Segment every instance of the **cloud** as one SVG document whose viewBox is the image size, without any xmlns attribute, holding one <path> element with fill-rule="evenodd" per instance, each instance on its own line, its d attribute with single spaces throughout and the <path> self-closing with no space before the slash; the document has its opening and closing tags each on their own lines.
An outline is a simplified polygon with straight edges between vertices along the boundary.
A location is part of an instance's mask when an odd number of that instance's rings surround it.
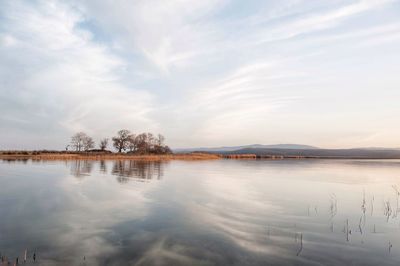
<svg viewBox="0 0 400 266">
<path fill-rule="evenodd" d="M 0 77 L 1 123 L 0 142 L 1 148 L 62 148 L 72 132 L 83 130 L 97 138 L 111 135 L 120 128 L 128 128 L 134 131 L 151 131 L 163 133 L 172 147 L 243 144 L 257 142 L 303 142 L 321 146 L 334 142 L 333 135 L 329 138 L 317 138 L 321 133 L 320 125 L 337 134 L 337 138 L 351 139 L 350 132 L 360 131 L 370 135 L 377 133 L 366 124 L 358 124 L 358 129 L 353 128 L 349 115 L 343 123 L 348 129 L 332 127 L 342 115 L 325 115 L 331 110 L 351 113 L 360 108 L 373 104 L 374 99 L 390 103 L 399 94 L 394 91 L 399 82 L 394 73 L 398 66 L 399 25 L 396 12 L 397 2 L 368 0 L 324 2 L 315 2 L 295 0 L 277 1 L 257 1 L 245 4 L 223 0 L 189 1 L 95 1 L 91 0 L 66 2 L 54 1 L 28 1 L 0 3 Z M 387 130 L 400 131 L 395 125 L 386 125 Z M 372 97 L 356 97 L 363 90 Z M 377 110 L 378 116 L 384 117 L 386 112 Z M 377 115 L 369 109 L 364 115 Z M 384 89 L 377 83 L 385 81 Z"/>
<path fill-rule="evenodd" d="M 91 33 L 77 27 L 83 18 L 80 13 L 68 6 L 57 2 L 44 2 L 37 6 L 19 2 L 12 2 L 5 6 L 3 32 L 2 36 L 3 44 L 0 51 L 9 63 L 8 68 L 2 71 L 2 80 L 7 86 L 2 86 L 1 95 L 3 101 L 10 104 L 2 112 L 3 125 L 8 125 L 11 130 L 15 124 L 10 122 L 28 121 L 34 124 L 33 128 L 62 127 L 70 133 L 81 130 L 89 132 L 97 137 L 112 133 L 120 128 L 145 129 L 156 129 L 157 124 L 148 117 L 153 108 L 152 96 L 149 92 L 130 87 L 120 81 L 120 72 L 124 72 L 126 65 L 124 60 L 114 55 L 108 47 L 93 42 Z"/>
<path fill-rule="evenodd" d="M 383 6 L 393 1 L 391 0 L 378 1 L 374 0 L 363 0 L 325 12 L 316 14 L 312 14 L 307 16 L 303 16 L 298 19 L 281 24 L 265 31 L 261 31 L 256 36 L 257 42 L 258 44 L 266 42 L 282 40 L 292 38 L 302 34 L 306 34 L 311 32 L 325 30 L 331 28 L 360 13 L 369 11 Z"/>
<path fill-rule="evenodd" d="M 203 21 L 224 4 L 225 0 L 185 1 L 175 0 L 166 2 L 157 0 L 149 1 L 133 1 L 116 3 L 112 1 L 87 1 L 82 5 L 89 18 L 93 19 L 108 31 L 112 33 L 125 50 L 134 50 L 153 64 L 164 74 L 168 74 L 171 68 L 176 68 L 185 67 L 192 64 L 198 56 L 207 52 L 210 45 L 209 41 L 209 37 L 213 35 L 213 29 Z M 104 10 L 108 10 L 108 15 L 103 15 Z"/>
<path fill-rule="evenodd" d="M 197 125 L 196 133 L 191 137 L 206 139 L 208 143 L 214 143 L 216 146 L 221 140 L 234 142 L 239 140 L 237 134 L 239 131 L 243 134 L 252 134 L 252 130 L 256 127 L 263 131 L 265 125 L 262 125 L 263 118 L 272 114 L 296 99 L 295 95 L 288 97 L 282 96 L 276 93 L 277 80 L 294 78 L 303 75 L 303 73 L 287 73 L 283 76 L 278 73 L 273 69 L 277 67 L 275 63 L 255 63 L 250 65 L 246 65 L 238 69 L 215 83 L 199 89 L 189 97 L 188 104 L 182 112 L 190 114 L 195 113 L 204 116 L 201 120 L 201 124 Z"/>
</svg>

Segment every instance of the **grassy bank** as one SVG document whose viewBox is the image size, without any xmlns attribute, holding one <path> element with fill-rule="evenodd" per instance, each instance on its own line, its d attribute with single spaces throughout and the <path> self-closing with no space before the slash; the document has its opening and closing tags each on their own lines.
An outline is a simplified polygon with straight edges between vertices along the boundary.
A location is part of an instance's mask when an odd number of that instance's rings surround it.
<svg viewBox="0 0 400 266">
<path fill-rule="evenodd" d="M 123 153 L 101 152 L 82 152 L 60 151 L 0 151 L 0 160 L 26 160 L 30 159 L 35 160 L 141 160 L 152 161 L 175 160 L 205 160 L 228 159 L 251 160 L 255 160 L 259 159 L 268 160 L 297 159 L 398 159 L 399 157 L 383 157 L 375 156 L 377 157 L 349 156 L 310 156 L 288 155 L 261 155 L 249 153 L 243 154 L 232 154 L 202 153 L 198 152 L 188 153 L 164 154 L 135 154 Z"/>
<path fill-rule="evenodd" d="M 165 160 L 205 160 L 220 159 L 222 156 L 215 154 L 199 153 L 177 154 L 155 154 L 139 155 L 135 154 L 115 153 L 104 153 L 100 152 L 96 153 L 90 152 L 82 152 L 78 153 L 74 152 L 55 152 L 49 151 L 45 152 L 29 151 L 5 151 L 0 153 L 0 159 L 9 160 L 27 159 L 40 160 L 146 160 L 150 161 Z"/>
</svg>

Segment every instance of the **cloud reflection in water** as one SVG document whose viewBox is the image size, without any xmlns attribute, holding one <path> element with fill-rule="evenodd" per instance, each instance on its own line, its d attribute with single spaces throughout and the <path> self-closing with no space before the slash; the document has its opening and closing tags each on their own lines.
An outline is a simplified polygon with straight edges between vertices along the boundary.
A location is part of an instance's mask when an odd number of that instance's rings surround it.
<svg viewBox="0 0 400 266">
<path fill-rule="evenodd" d="M 17 257 L 27 247 L 38 252 L 41 265 L 81 265 L 85 256 L 85 265 L 263 265 L 267 264 L 306 265 L 340 265 L 348 263 L 359 265 L 374 265 L 378 264 L 395 265 L 400 261 L 400 241 L 395 236 L 398 231 L 399 217 L 395 216 L 396 198 L 392 185 L 397 185 L 398 162 L 367 163 L 332 161 L 220 161 L 199 162 L 87 161 L 49 162 L 0 162 L 1 194 L 0 246 L 2 254 Z M 392 214 L 387 220 L 381 202 L 391 202 Z M 347 242 L 344 228 L 346 219 L 352 232 Z M 332 198 L 337 202 L 337 208 L 332 216 Z M 374 212 L 371 207 L 371 199 L 375 199 Z M 366 216 L 359 223 L 365 209 Z M 389 241 L 392 246 L 389 254 Z"/>
</svg>

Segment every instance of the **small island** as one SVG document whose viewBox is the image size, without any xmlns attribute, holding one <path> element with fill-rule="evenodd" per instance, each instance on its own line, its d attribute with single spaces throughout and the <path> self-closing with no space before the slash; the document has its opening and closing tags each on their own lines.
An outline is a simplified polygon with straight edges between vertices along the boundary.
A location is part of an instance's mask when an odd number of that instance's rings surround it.
<svg viewBox="0 0 400 266">
<path fill-rule="evenodd" d="M 135 134 L 125 128 L 117 132 L 116 136 L 111 138 L 112 146 L 114 150 L 109 149 L 110 139 L 105 137 L 98 142 L 97 149 L 96 144 L 92 137 L 84 132 L 78 132 L 72 136 L 70 142 L 65 148 L 65 150 L 35 150 L 31 151 L 23 150 L 16 150 L 0 151 L 0 159 L 9 160 L 24 160 L 28 159 L 37 160 L 75 160 L 79 159 L 92 160 L 171 160 L 193 160 L 220 159 L 221 155 L 201 152 L 180 153 L 174 154 L 167 144 L 165 144 L 165 137 L 160 134 L 155 135 L 151 133 L 145 133 Z"/>
</svg>

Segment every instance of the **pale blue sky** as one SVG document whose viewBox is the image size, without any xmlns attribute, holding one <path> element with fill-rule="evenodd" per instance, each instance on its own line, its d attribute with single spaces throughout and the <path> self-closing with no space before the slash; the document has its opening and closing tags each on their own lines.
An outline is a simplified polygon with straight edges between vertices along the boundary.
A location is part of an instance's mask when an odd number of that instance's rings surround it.
<svg viewBox="0 0 400 266">
<path fill-rule="evenodd" d="M 42 148 L 63 149 L 74 132 L 85 131 L 96 139 L 112 136 L 118 129 L 127 128 L 135 132 L 149 131 L 164 134 L 171 147 L 215 146 L 248 144 L 299 143 L 331 148 L 370 146 L 400 147 L 400 0 L 329 0 L 324 1 L 294 0 L 258 1 L 198 0 L 174 1 L 118 1 L 0 1 L 0 149 Z"/>
</svg>

